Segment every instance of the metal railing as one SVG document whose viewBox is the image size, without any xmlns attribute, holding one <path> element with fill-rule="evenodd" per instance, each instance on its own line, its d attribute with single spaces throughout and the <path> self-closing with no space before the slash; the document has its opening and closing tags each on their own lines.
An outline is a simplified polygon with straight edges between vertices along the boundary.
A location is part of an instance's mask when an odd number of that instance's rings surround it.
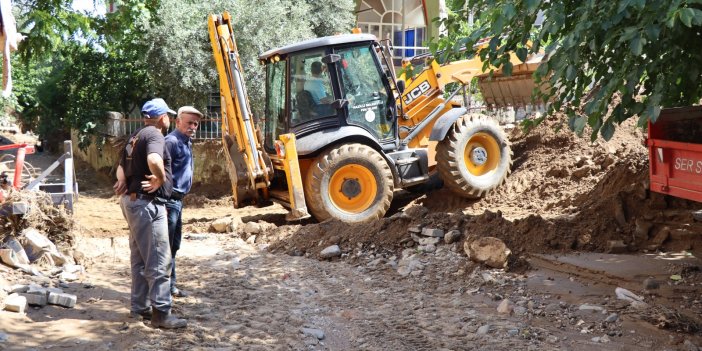
<svg viewBox="0 0 702 351">
<path fill-rule="evenodd" d="M 128 136 L 143 126 L 143 119 L 139 118 L 131 118 L 127 119 L 111 119 L 106 122 L 105 129 L 105 134 L 115 137 Z M 217 118 L 204 118 L 200 120 L 200 124 L 194 138 L 196 140 L 218 140 L 222 138 L 221 119 Z M 168 130 L 169 133 L 175 129 L 175 120 L 174 117 Z"/>
</svg>

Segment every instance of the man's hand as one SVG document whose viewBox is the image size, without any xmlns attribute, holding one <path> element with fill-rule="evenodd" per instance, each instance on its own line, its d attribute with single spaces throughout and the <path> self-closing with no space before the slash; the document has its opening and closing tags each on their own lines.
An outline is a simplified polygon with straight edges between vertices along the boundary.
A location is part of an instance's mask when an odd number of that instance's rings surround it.
<svg viewBox="0 0 702 351">
<path fill-rule="evenodd" d="M 113 185 L 113 189 L 116 195 L 120 196 L 125 194 L 127 191 L 127 186 L 126 181 L 122 180 L 117 180 L 117 182 Z"/>
<path fill-rule="evenodd" d="M 152 193 L 158 190 L 158 189 L 163 183 L 159 178 L 154 175 L 147 175 L 145 176 L 147 180 L 141 182 L 142 189 L 148 193 Z"/>
</svg>

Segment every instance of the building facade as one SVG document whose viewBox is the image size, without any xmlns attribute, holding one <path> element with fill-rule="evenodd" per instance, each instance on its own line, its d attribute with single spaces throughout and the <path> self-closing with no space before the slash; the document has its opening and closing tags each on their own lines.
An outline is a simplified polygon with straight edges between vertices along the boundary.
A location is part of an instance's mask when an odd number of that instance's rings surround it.
<svg viewBox="0 0 702 351">
<path fill-rule="evenodd" d="M 357 26 L 365 33 L 373 34 L 380 40 L 390 40 L 396 49 L 395 55 L 401 57 L 409 57 L 426 52 L 425 42 L 438 35 L 439 29 L 432 19 L 439 17 L 445 12 L 445 0 L 358 0 L 356 4 L 356 14 Z"/>
</svg>

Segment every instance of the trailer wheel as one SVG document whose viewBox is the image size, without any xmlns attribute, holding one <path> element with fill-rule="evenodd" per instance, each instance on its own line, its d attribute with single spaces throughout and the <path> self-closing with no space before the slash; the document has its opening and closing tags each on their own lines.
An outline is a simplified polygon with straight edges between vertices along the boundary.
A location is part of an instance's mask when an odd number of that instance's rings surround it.
<svg viewBox="0 0 702 351">
<path fill-rule="evenodd" d="M 306 176 L 305 193 L 308 208 L 314 217 L 320 222 L 330 218 L 335 218 L 347 223 L 362 223 L 382 218 L 388 209 L 392 200 L 394 187 L 393 176 L 388 164 L 382 156 L 375 150 L 363 144 L 344 144 L 330 149 L 319 156 L 313 163 Z"/>
<path fill-rule="evenodd" d="M 503 184 L 507 176 L 511 173 L 512 153 L 509 142 L 503 130 L 494 120 L 487 116 L 474 114 L 461 116 L 454 124 L 444 139 L 438 143 L 436 157 L 438 171 L 446 186 L 455 193 L 466 198 L 480 198 L 492 190 Z"/>
</svg>

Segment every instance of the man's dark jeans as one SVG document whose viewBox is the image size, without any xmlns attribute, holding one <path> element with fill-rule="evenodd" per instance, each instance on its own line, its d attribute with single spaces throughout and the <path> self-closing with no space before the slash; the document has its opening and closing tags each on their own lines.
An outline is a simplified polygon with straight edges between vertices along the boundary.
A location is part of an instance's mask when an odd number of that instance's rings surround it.
<svg viewBox="0 0 702 351">
<path fill-rule="evenodd" d="M 176 282 L 176 265 L 175 261 L 176 253 L 180 248 L 182 236 L 182 200 L 169 199 L 166 203 L 168 229 L 170 246 L 172 258 L 171 269 L 171 274 L 170 287 L 172 291 L 175 288 Z"/>
</svg>

